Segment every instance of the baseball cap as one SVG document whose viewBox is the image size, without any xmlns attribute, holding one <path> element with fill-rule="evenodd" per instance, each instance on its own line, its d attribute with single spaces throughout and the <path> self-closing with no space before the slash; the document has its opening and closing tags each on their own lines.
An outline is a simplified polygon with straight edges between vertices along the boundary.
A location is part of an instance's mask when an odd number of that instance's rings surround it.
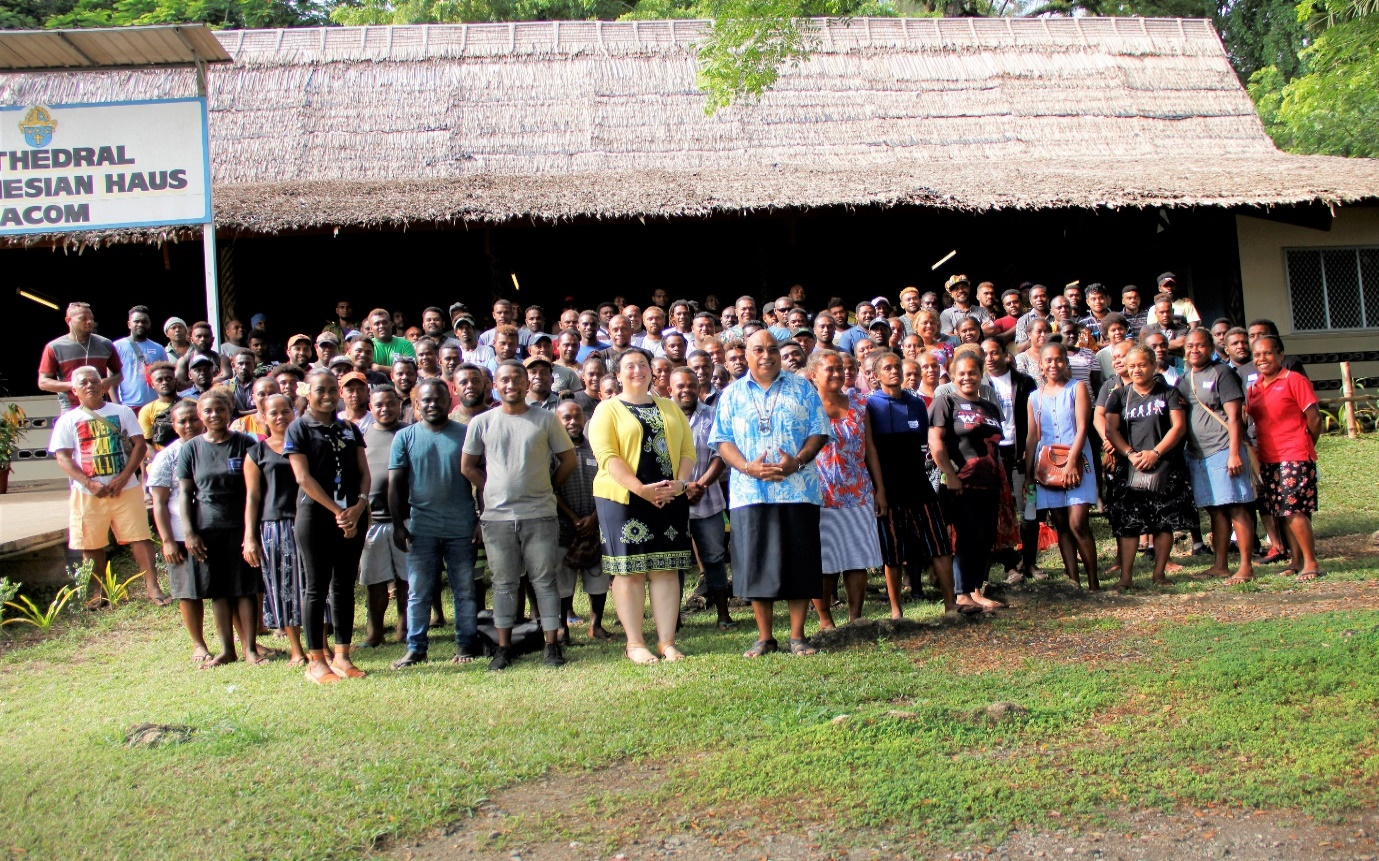
<svg viewBox="0 0 1379 861">
<path fill-rule="evenodd" d="M 891 303 L 890 300 L 883 296 L 879 296 L 870 301 L 873 306 L 875 306 L 878 304 L 883 303 L 890 307 Z"/>
<path fill-rule="evenodd" d="M 967 284 L 969 287 L 971 282 L 965 274 L 957 274 L 950 277 L 945 283 L 945 290 L 949 291 L 958 284 Z"/>
<path fill-rule="evenodd" d="M 208 364 L 218 366 L 219 363 L 213 358 L 205 354 L 197 353 L 189 360 L 188 367 L 195 367 L 204 364 Z"/>
<path fill-rule="evenodd" d="M 873 329 L 879 327 L 879 326 L 884 327 L 889 330 L 891 327 L 889 321 L 883 317 L 877 317 L 868 325 L 868 329 Z"/>
<path fill-rule="evenodd" d="M 359 340 L 367 338 L 367 337 L 364 333 L 357 330 L 352 330 L 345 338 L 345 343 L 352 343 Z"/>
<path fill-rule="evenodd" d="M 1174 281 L 1176 284 L 1176 275 L 1172 271 L 1168 272 L 1165 272 L 1159 275 L 1156 280 L 1158 285 L 1161 286 L 1168 281 Z"/>
<path fill-rule="evenodd" d="M 356 371 L 351 371 L 344 374 L 340 379 L 340 385 L 343 386 L 351 382 L 358 382 L 368 386 L 368 379 L 363 373 Z"/>
<path fill-rule="evenodd" d="M 539 332 L 531 335 L 529 339 L 529 345 L 537 343 L 544 340 L 547 341 L 553 341 L 552 337 L 549 333 L 543 332 Z"/>
<path fill-rule="evenodd" d="M 802 335 L 807 335 L 812 337 L 814 334 L 811 328 L 804 327 L 795 328 L 791 333 L 792 337 Z"/>
<path fill-rule="evenodd" d="M 472 327 L 476 326 L 474 319 L 470 316 L 467 311 L 467 310 L 452 318 L 452 328 L 457 327 L 463 324 L 466 324 Z"/>
<path fill-rule="evenodd" d="M 353 363 L 348 357 L 341 355 L 337 355 L 331 359 L 328 365 L 328 368 L 333 368 L 339 365 L 343 365 L 349 367 L 353 367 Z"/>
<path fill-rule="evenodd" d="M 523 361 L 523 365 L 528 368 L 539 364 L 543 364 L 549 367 L 553 367 L 553 363 L 548 359 L 542 356 L 530 356 Z"/>
<path fill-rule="evenodd" d="M 330 343 L 339 346 L 339 339 L 331 332 L 322 332 L 315 340 L 316 344 Z"/>
<path fill-rule="evenodd" d="M 459 314 L 469 315 L 470 311 L 465 303 L 455 302 L 448 307 L 449 314 L 452 320 Z"/>
<path fill-rule="evenodd" d="M 179 324 L 185 327 L 187 325 L 182 318 L 174 316 L 167 319 L 163 325 L 163 330 L 165 335 L 169 329 L 175 325 Z"/>
<path fill-rule="evenodd" d="M 300 341 L 305 341 L 308 343 L 314 343 L 308 335 L 299 333 L 300 334 L 295 334 L 290 337 L 287 343 L 290 346 Z"/>
</svg>

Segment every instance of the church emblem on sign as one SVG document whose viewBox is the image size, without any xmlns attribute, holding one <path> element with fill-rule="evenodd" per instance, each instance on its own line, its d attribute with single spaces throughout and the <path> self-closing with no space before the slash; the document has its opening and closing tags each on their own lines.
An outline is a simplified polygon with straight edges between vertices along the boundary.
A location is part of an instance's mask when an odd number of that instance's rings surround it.
<svg viewBox="0 0 1379 861">
<path fill-rule="evenodd" d="M 25 139 L 31 147 L 40 148 L 45 147 L 51 142 L 57 123 L 47 109 L 41 106 L 34 106 L 27 111 L 18 126 Z"/>
</svg>

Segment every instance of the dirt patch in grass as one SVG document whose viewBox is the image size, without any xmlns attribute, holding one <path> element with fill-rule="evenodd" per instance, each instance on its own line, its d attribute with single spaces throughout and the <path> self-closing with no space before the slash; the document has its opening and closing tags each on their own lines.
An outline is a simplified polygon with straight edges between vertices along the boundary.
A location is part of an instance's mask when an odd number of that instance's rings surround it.
<svg viewBox="0 0 1379 861">
<path fill-rule="evenodd" d="M 815 799 L 771 800 L 749 809 L 685 810 L 658 792 L 667 785 L 667 765 L 636 763 L 585 773 L 553 776 L 504 791 L 479 807 L 473 817 L 435 835 L 387 848 L 376 856 L 401 861 L 592 861 L 663 861 L 667 859 L 706 859 L 732 861 L 903 858 L 964 859 L 1090 858 L 1105 861 L 1175 861 L 1228 858 L 1249 861 L 1310 861 L 1321 858 L 1379 861 L 1379 811 L 1359 811 L 1338 822 L 1321 822 L 1291 811 L 1259 811 L 1226 809 L 1110 810 L 1091 827 L 1016 831 L 996 845 L 938 845 L 922 837 L 894 831 L 836 831 L 829 823 L 826 806 Z M 801 820 L 799 810 L 815 810 L 819 815 Z"/>
<path fill-rule="evenodd" d="M 675 797 L 664 795 L 671 767 L 657 763 L 627 763 L 590 772 L 556 775 L 507 789 L 481 804 L 469 818 L 428 837 L 388 847 L 385 857 L 402 861 L 457 861 L 463 859 L 514 861 L 553 861 L 557 859 L 750 859 L 756 861 L 764 856 L 787 859 L 852 857 L 825 852 L 819 838 L 825 829 L 822 820 L 789 830 L 765 828 L 759 823 L 782 821 L 784 810 L 768 800 L 751 809 L 685 809 Z M 787 817 L 798 822 L 797 811 Z"/>
<path fill-rule="evenodd" d="M 1094 858 L 1109 861 L 1139 859 L 1146 861 L 1185 861 L 1189 859 L 1243 859 L 1247 861 L 1306 861 L 1327 858 L 1373 861 L 1379 857 L 1379 811 L 1360 811 L 1340 823 L 1323 823 L 1290 811 L 1215 810 L 1117 811 L 1095 830 L 1039 831 L 1013 832 L 1000 846 L 965 851 L 935 853 L 930 857 L 988 858 Z"/>
<path fill-rule="evenodd" d="M 902 647 L 922 653 L 933 647 L 953 661 L 961 673 L 1012 669 L 1030 660 L 1089 663 L 1137 661 L 1156 654 L 1154 635 L 1163 625 L 1180 623 L 1187 616 L 1237 624 L 1267 619 L 1293 618 L 1320 613 L 1379 609 L 1379 580 L 1341 582 L 1322 579 L 1293 590 L 1256 592 L 1227 589 L 1182 593 L 1141 591 L 1122 595 L 1079 593 L 1062 583 L 1003 589 L 1000 597 L 1010 604 L 993 618 L 975 617 L 966 624 L 940 627 L 918 627 Z M 1261 577 L 1278 577 L 1272 572 Z"/>
</svg>

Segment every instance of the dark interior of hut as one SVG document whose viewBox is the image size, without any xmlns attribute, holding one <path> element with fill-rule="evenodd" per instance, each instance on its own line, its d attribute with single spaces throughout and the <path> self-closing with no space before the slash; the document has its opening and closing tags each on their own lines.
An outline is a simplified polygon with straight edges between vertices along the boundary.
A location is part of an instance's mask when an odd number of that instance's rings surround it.
<svg viewBox="0 0 1379 861">
<path fill-rule="evenodd" d="M 921 207 L 867 207 L 673 220 L 659 219 L 437 227 L 390 231 L 334 230 L 284 236 L 220 237 L 223 304 L 240 320 L 264 312 L 277 342 L 298 331 L 314 334 L 327 321 L 338 298 L 349 298 L 360 315 L 377 306 L 402 310 L 415 322 L 425 306 L 464 301 L 485 321 L 493 297 L 502 296 L 524 305 L 540 303 L 552 320 L 568 302 L 585 309 L 618 295 L 643 305 L 655 287 L 664 287 L 671 298 L 702 299 L 711 292 L 727 303 L 744 293 L 771 300 L 796 283 L 805 285 L 811 311 L 836 294 L 853 303 L 882 294 L 894 299 L 908 283 L 937 291 L 954 272 L 994 282 L 1000 291 L 1030 280 L 1057 289 L 1074 280 L 1110 286 L 1117 306 L 1120 287 L 1131 282 L 1152 291 L 1156 274 L 1171 269 L 1193 295 L 1204 318 L 1240 316 L 1239 264 L 1233 213 L 1228 209 L 995 211 L 977 214 Z M 193 240 L 165 246 L 119 245 L 77 253 L 42 247 L 0 249 L 0 269 L 11 288 L 0 292 L 0 308 L 11 323 L 11 355 L 0 382 L 11 396 L 36 394 L 36 364 L 44 342 L 64 332 L 62 314 L 17 295 L 18 288 L 50 296 L 60 307 L 75 299 L 91 302 L 102 334 L 113 339 L 126 335 L 125 315 L 133 304 L 149 305 L 157 327 L 174 314 L 191 323 L 206 317 L 201 245 Z M 930 267 L 952 251 L 958 253 L 935 271 Z"/>
</svg>

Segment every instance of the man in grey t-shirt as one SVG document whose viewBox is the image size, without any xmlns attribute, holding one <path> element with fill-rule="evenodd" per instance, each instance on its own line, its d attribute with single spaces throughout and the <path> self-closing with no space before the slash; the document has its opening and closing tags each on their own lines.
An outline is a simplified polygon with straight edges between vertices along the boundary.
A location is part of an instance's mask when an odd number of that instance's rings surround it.
<svg viewBox="0 0 1379 861">
<path fill-rule="evenodd" d="M 560 600 L 556 577 L 563 559 L 558 543 L 557 509 L 553 488 L 563 483 L 575 466 L 572 441 L 554 413 L 526 404 L 528 376 L 521 362 L 509 360 L 498 365 L 494 383 L 501 407 L 476 416 L 469 425 L 462 456 L 462 473 L 479 491 L 483 503 L 480 521 L 494 593 L 494 620 L 499 640 L 489 667 L 499 671 L 510 665 L 511 630 L 515 621 L 517 592 L 524 567 L 536 594 L 538 611 L 546 643 L 544 661 L 549 666 L 561 666 L 565 662 L 556 638 L 560 625 Z M 553 476 L 548 467 L 553 456 L 559 464 Z"/>
</svg>

